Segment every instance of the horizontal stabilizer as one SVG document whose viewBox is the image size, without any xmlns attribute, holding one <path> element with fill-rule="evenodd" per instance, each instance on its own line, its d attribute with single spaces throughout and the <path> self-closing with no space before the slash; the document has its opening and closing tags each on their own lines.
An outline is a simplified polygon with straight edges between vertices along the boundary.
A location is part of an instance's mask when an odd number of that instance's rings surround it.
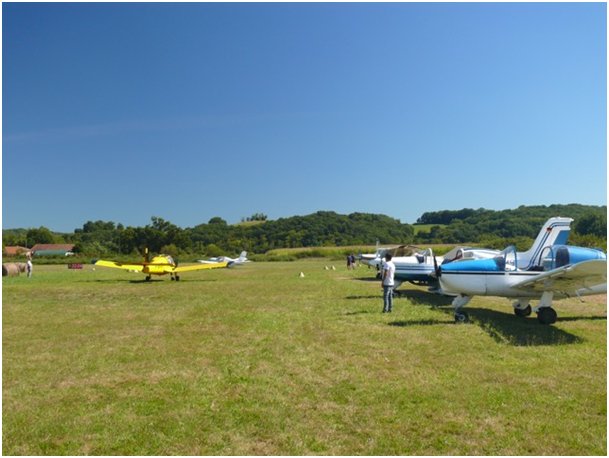
<svg viewBox="0 0 609 458">
<path fill-rule="evenodd" d="M 590 289 L 599 285 L 606 284 L 607 280 L 607 263 L 606 259 L 584 261 L 579 263 L 565 266 L 542 273 L 532 278 L 513 285 L 514 288 L 523 289 L 528 289 L 540 292 L 551 291 L 574 294 L 581 289 Z"/>
</svg>

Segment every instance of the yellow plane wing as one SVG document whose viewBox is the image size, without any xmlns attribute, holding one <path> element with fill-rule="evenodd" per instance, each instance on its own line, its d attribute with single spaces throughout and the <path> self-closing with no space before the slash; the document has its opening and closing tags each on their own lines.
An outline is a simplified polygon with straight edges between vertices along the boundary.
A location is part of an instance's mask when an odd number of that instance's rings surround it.
<svg viewBox="0 0 609 458">
<path fill-rule="evenodd" d="M 139 272 L 143 271 L 144 266 L 141 264 L 131 264 L 112 261 L 99 260 L 94 264 L 97 266 L 107 267 L 133 271 L 139 271 Z"/>
<path fill-rule="evenodd" d="M 228 266 L 228 262 L 217 262 L 219 263 L 205 264 L 199 264 L 184 266 L 177 267 L 171 270 L 173 272 L 184 272 L 200 270 L 206 270 L 210 269 L 223 268 Z"/>
</svg>

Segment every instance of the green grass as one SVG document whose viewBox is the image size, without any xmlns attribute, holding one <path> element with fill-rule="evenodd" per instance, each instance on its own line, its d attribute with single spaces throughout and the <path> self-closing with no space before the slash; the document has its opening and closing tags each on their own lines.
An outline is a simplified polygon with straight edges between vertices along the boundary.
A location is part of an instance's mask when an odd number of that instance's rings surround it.
<svg viewBox="0 0 609 458">
<path fill-rule="evenodd" d="M 416 235 L 422 232 L 426 232 L 428 233 L 430 232 L 432 227 L 436 226 L 441 227 L 445 227 L 448 225 L 444 224 L 414 224 L 413 226 L 414 230 L 414 234 Z"/>
<path fill-rule="evenodd" d="M 34 277 L 3 278 L 3 454 L 8 455 L 466 455 L 606 455 L 606 335 L 606 296 L 556 302 L 560 320 L 553 326 L 540 326 L 535 318 L 519 319 L 512 314 L 508 300 L 475 297 L 468 308 L 472 324 L 454 325 L 447 300 L 404 285 L 407 295 L 396 299 L 394 314 L 381 315 L 381 289 L 366 267 L 350 272 L 341 263 L 326 271 L 327 260 L 304 260 L 290 263 L 254 263 L 240 268 L 183 274 L 180 283 L 165 278 L 146 283 L 141 275 L 86 266 L 84 271 L 70 271 L 63 266 L 35 266 Z"/>
</svg>

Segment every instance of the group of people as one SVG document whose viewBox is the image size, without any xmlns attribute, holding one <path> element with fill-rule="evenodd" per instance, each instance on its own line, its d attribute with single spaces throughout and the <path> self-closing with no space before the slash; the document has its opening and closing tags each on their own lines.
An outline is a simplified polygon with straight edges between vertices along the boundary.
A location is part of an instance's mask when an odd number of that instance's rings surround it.
<svg viewBox="0 0 609 458">
<path fill-rule="evenodd" d="M 354 254 L 349 254 L 347 257 L 347 269 L 350 270 L 354 269 L 357 267 L 356 264 L 356 258 Z"/>
</svg>

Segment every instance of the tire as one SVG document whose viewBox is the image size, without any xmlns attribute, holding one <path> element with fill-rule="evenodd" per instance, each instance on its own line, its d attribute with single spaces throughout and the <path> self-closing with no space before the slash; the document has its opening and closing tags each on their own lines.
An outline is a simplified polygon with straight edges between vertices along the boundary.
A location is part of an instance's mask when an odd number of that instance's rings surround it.
<svg viewBox="0 0 609 458">
<path fill-rule="evenodd" d="M 531 315 L 532 311 L 531 307 L 530 305 L 526 305 L 528 306 L 522 309 L 518 308 L 514 308 L 514 311 L 517 316 L 522 317 L 527 317 Z"/>
<path fill-rule="evenodd" d="M 460 324 L 469 322 L 469 317 L 467 313 L 465 312 L 456 312 L 455 315 L 455 323 Z"/>
<path fill-rule="evenodd" d="M 553 308 L 549 307 L 543 307 L 538 312 L 538 319 L 540 323 L 548 325 L 553 324 L 557 321 L 557 313 Z"/>
</svg>

